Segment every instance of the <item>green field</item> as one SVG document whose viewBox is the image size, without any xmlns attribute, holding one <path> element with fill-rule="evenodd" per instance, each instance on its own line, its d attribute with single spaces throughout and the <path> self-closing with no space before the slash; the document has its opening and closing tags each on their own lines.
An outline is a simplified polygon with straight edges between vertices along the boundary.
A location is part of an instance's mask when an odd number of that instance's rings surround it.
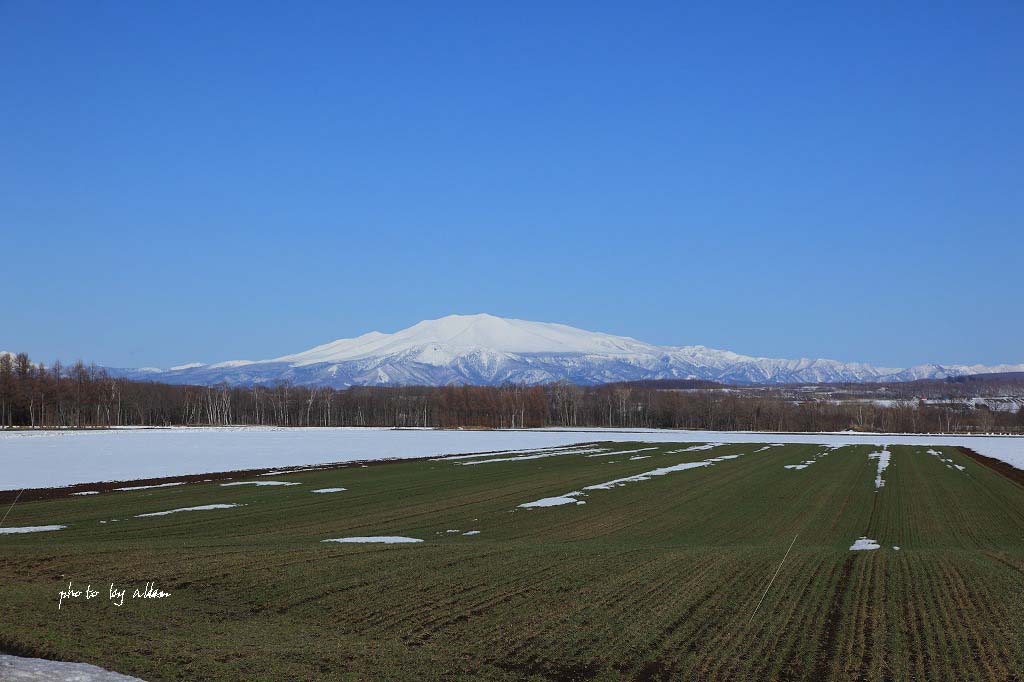
<svg viewBox="0 0 1024 682">
<path fill-rule="evenodd" d="M 397 462 L 244 479 L 301 482 L 290 487 L 225 487 L 212 483 L 18 503 L 3 526 L 69 525 L 57 532 L 0 535 L 0 649 L 8 653 L 89 662 L 149 680 L 457 679 L 652 680 L 1015 680 L 1024 668 L 1024 488 L 951 448 L 935 448 L 963 470 L 948 466 L 926 448 L 896 446 L 877 492 L 875 446 L 851 446 L 827 452 L 822 446 L 736 444 L 676 453 L 684 444 L 617 443 L 604 446 L 618 451 L 657 448 L 637 453 L 591 457 L 574 454 L 473 465 L 464 460 Z M 664 467 L 727 455 L 740 457 L 586 493 L 585 503 L 523 510 L 520 504 Z M 108 585 L 138 588 L 149 580 L 172 595 L 160 600 L 129 599 L 119 608 L 109 600 Z M 382 535 L 420 537 L 422 543 L 390 545 L 322 543 L 327 538 Z M 57 600 L 67 581 L 100 590 L 99 598 Z M 142 518 L 133 515 L 217 503 L 246 506 Z M 879 542 L 878 550 L 849 551 L 862 535 Z M 755 615 L 754 610 L 792 542 L 791 551 Z M 323 487 L 346 487 L 344 493 L 310 494 Z M 813 459 L 802 471 L 783 467 Z"/>
</svg>

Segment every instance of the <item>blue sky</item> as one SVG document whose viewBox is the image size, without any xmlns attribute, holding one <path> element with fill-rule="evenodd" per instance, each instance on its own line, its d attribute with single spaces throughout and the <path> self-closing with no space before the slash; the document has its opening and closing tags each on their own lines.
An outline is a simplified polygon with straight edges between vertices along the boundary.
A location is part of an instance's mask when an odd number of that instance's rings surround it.
<svg viewBox="0 0 1024 682">
<path fill-rule="evenodd" d="M 1024 6 L 1020 3 L 822 3 L 816 8 L 676 3 L 393 3 L 97 3 L 6 1 L 0 4 L 0 228 L 4 300 L 0 321 L 0 349 L 25 350 L 41 360 L 82 358 L 120 367 L 271 357 L 372 330 L 391 332 L 425 318 L 476 312 L 569 324 L 665 344 L 702 344 L 755 355 L 830 357 L 893 366 L 924 362 L 1024 362 Z"/>
</svg>

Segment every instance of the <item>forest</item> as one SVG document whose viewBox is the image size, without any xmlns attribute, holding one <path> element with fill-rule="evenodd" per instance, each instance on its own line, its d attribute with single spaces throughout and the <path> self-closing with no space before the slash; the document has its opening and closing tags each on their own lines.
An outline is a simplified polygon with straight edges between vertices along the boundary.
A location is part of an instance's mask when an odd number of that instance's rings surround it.
<svg viewBox="0 0 1024 682">
<path fill-rule="evenodd" d="M 96 428 L 126 426 L 223 425 L 484 428 L 597 427 L 780 431 L 861 431 L 927 433 L 985 432 L 1024 433 L 1024 410 L 1014 413 L 960 405 L 936 406 L 910 399 L 882 405 L 866 401 L 792 400 L 780 392 L 717 388 L 698 383 L 696 388 L 673 388 L 651 383 L 586 386 L 558 383 L 545 385 L 357 387 L 337 389 L 279 384 L 251 386 L 190 386 L 134 381 L 111 377 L 104 369 L 78 362 L 71 365 L 33 363 L 26 353 L 0 355 L 0 428 Z"/>
</svg>

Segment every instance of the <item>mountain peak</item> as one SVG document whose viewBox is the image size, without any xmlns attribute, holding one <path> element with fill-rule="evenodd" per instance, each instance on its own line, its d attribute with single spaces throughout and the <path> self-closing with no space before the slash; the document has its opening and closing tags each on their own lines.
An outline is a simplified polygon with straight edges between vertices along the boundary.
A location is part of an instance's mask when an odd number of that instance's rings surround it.
<svg viewBox="0 0 1024 682">
<path fill-rule="evenodd" d="M 375 332 L 351 339 L 342 339 L 297 354 L 280 357 L 275 360 L 301 366 L 318 363 L 347 361 L 375 355 L 400 353 L 435 345 L 453 351 L 482 350 L 503 353 L 538 354 L 614 354 L 618 355 L 650 351 L 653 347 L 630 338 L 587 331 L 556 323 L 546 323 L 499 317 L 482 313 L 470 315 L 451 315 L 436 319 L 422 321 L 410 327 L 391 334 Z"/>
<path fill-rule="evenodd" d="M 478 313 L 425 320 L 393 333 L 370 332 L 354 338 L 341 339 L 295 354 L 262 361 L 227 361 L 210 365 L 197 363 L 182 365 L 161 373 L 161 379 L 183 383 L 213 384 L 225 381 L 238 384 L 270 383 L 285 380 L 300 384 L 336 386 L 387 384 L 462 384 L 543 383 L 564 380 L 585 384 L 644 379 L 700 378 L 738 384 L 757 383 L 860 381 L 894 381 L 982 373 L 994 369 L 962 365 L 922 365 L 908 369 L 890 369 L 824 359 L 784 359 L 747 356 L 703 346 L 656 346 L 628 337 L 588 331 L 557 323 L 537 322 Z M 118 370 L 118 375 L 143 377 L 141 370 Z M 997 371 L 1024 371 L 1024 365 L 1005 365 Z"/>
</svg>

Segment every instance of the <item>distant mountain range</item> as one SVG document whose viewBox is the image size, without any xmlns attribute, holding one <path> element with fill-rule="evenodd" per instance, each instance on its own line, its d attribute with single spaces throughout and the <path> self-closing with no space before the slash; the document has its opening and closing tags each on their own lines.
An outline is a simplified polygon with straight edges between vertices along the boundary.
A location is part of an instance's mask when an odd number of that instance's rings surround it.
<svg viewBox="0 0 1024 682">
<path fill-rule="evenodd" d="M 299 353 L 261 361 L 233 360 L 214 364 L 192 363 L 166 369 L 147 368 L 135 369 L 107 368 L 113 376 L 170 383 L 211 385 L 223 382 L 234 385 L 270 384 L 286 380 L 298 385 L 319 385 L 340 388 L 356 385 L 538 384 L 560 381 L 585 384 L 654 379 L 705 379 L 734 384 L 899 381 L 998 372 L 1024 371 L 1024 365 L 981 366 L 924 364 L 905 369 L 876 367 L 825 359 L 794 360 L 751 357 L 700 346 L 657 346 L 626 337 L 586 331 L 560 324 L 534 322 L 481 315 L 456 315 L 422 322 L 390 335 L 374 331 L 352 339 L 342 339 Z"/>
</svg>

